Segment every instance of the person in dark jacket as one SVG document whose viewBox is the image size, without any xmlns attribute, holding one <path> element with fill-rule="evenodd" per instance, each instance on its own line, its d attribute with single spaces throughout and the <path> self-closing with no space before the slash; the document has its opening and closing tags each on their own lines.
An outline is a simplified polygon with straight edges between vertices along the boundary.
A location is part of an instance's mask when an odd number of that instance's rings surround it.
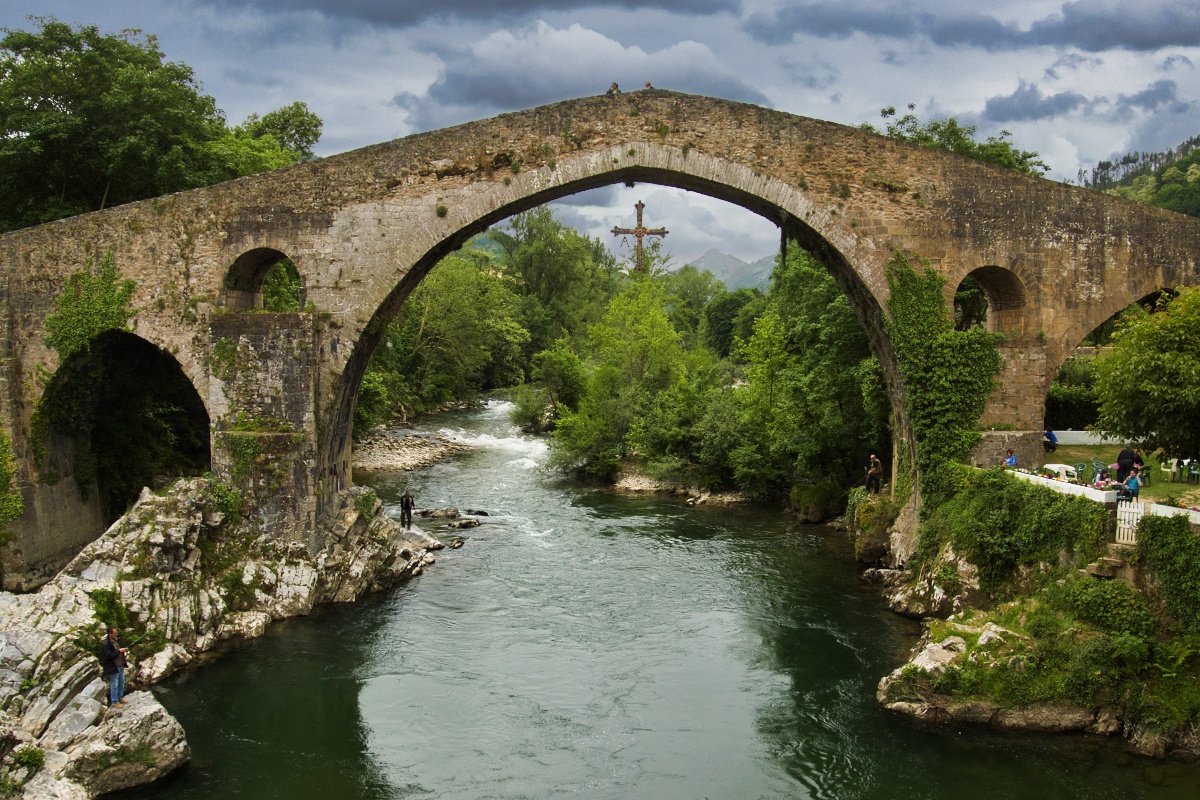
<svg viewBox="0 0 1200 800">
<path fill-rule="evenodd" d="M 104 674 L 109 680 L 109 689 L 110 705 L 115 708 L 123 708 L 126 704 L 122 701 L 125 694 L 125 669 L 127 665 L 128 648 L 121 645 L 118 638 L 118 632 L 116 627 L 110 626 L 107 630 L 107 634 L 102 643 L 101 654 L 101 661 Z"/>
<path fill-rule="evenodd" d="M 401 498 L 401 526 L 408 529 L 412 528 L 412 512 L 415 505 L 415 500 L 407 490 Z"/>
<path fill-rule="evenodd" d="M 1118 454 L 1117 461 L 1117 482 L 1124 483 L 1135 463 L 1135 454 L 1134 450 L 1127 446 Z"/>
</svg>

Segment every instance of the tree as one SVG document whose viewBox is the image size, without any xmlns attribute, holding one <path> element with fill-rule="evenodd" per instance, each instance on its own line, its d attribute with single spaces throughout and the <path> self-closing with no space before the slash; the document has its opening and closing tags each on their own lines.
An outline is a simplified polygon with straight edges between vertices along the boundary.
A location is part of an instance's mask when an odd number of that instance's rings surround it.
<svg viewBox="0 0 1200 800">
<path fill-rule="evenodd" d="M 676 330 L 690 342 L 694 340 L 700 328 L 705 307 L 716 293 L 724 290 L 724 285 L 708 270 L 700 271 L 691 265 L 686 265 L 677 271 L 664 273 L 659 279 L 664 286 L 669 298 L 669 311 L 671 320 Z"/>
<path fill-rule="evenodd" d="M 589 328 L 589 340 L 597 364 L 576 412 L 561 410 L 553 441 L 555 460 L 560 464 L 572 465 L 593 476 L 610 479 L 619 471 L 622 460 L 631 454 L 630 434 L 638 420 L 646 416 L 657 396 L 674 388 L 686 375 L 687 359 L 681 345 L 681 338 L 671 325 L 666 308 L 666 296 L 659 284 L 648 275 L 636 274 L 628 287 L 610 301 L 603 320 Z"/>
<path fill-rule="evenodd" d="M 490 231 L 488 235 L 505 248 L 504 271 L 514 279 L 521 295 L 525 327 L 530 331 L 532 353 L 548 349 L 560 338 L 580 335 L 587 325 L 598 320 L 616 289 L 618 272 L 616 261 L 599 240 L 583 236 L 556 219 L 548 207 L 542 206 L 515 216 L 508 222 L 508 231 Z"/>
<path fill-rule="evenodd" d="M 213 98 L 204 94 L 190 66 L 165 60 L 155 38 L 134 30 L 104 35 L 94 26 L 75 27 L 44 17 L 35 18 L 39 31 L 6 30 L 0 42 L 0 232 L 208 184 L 290 164 L 311 156 L 311 147 L 320 131 L 320 121 L 299 103 L 249 120 L 244 128 L 229 129 Z"/>
<path fill-rule="evenodd" d="M 962 126 L 954 116 L 944 120 L 933 120 L 923 125 L 913 112 L 915 103 L 907 106 L 910 113 L 887 123 L 884 135 L 912 145 L 946 151 L 1017 171 L 1025 174 L 1039 176 L 1050 169 L 1036 152 L 1020 150 L 1009 141 L 1010 132 L 1002 131 L 1000 137 L 990 137 L 984 142 L 975 141 L 976 126 Z M 881 116 L 887 121 L 897 114 L 894 106 L 881 109 Z M 865 122 L 860 128 L 876 133 L 880 132 L 873 126 Z"/>
<path fill-rule="evenodd" d="M 702 310 L 702 342 L 722 358 L 730 356 L 735 338 L 738 334 L 737 323 L 739 312 L 762 294 L 757 289 L 741 288 L 731 292 L 718 288 Z M 743 337 L 748 338 L 752 324 Z"/>
<path fill-rule="evenodd" d="M 1200 289 L 1184 288 L 1173 298 L 1163 297 L 1155 314 L 1136 307 L 1125 315 L 1114 333 L 1111 350 L 1096 358 L 1094 390 L 1099 400 L 1099 415 L 1095 427 L 1128 440 L 1140 442 L 1149 450 L 1161 449 L 1170 458 L 1200 458 Z"/>
<path fill-rule="evenodd" d="M 529 333 L 521 324 L 520 300 L 511 281 L 498 270 L 493 260 L 483 251 L 469 250 L 444 258 L 408 299 L 389 325 L 364 377 L 355 414 L 355 427 L 360 433 L 399 410 L 425 412 L 451 400 L 470 398 L 479 391 L 519 384 L 524 376 L 524 354 L 529 342 Z"/>
<path fill-rule="evenodd" d="M 313 148 L 321 136 L 323 125 L 321 118 L 309 110 L 306 103 L 299 101 L 267 113 L 261 118 L 252 113 L 236 131 L 250 138 L 270 137 L 285 150 L 295 154 L 302 161 L 308 161 L 314 157 Z"/>
</svg>

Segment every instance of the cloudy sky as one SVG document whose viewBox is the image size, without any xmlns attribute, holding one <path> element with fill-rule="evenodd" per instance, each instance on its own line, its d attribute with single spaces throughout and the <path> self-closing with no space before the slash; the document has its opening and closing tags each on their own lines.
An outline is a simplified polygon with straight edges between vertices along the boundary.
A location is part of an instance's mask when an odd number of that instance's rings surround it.
<svg viewBox="0 0 1200 800">
<path fill-rule="evenodd" d="M 1129 150 L 1162 150 L 1200 133 L 1200 3 L 1195 0 L 838 0 L 666 0 L 598 2 L 551 0 L 8 0 L 0 6 L 0 26 L 29 28 L 28 15 L 52 15 L 65 22 L 95 24 L 107 32 L 134 27 L 156 35 L 168 59 L 188 63 L 232 122 L 302 99 L 326 121 L 318 153 L 327 155 L 404 135 L 578 96 L 601 94 L 613 80 L 630 89 L 651 80 L 656 87 L 729 98 L 847 124 L 879 121 L 879 108 L 914 103 L 921 118 L 954 116 L 989 136 L 1008 129 L 1019 146 L 1040 152 L 1057 179 L 1074 178 L 1078 169 Z M 669 227 L 668 247 L 682 263 L 713 247 L 752 261 L 775 250 L 778 233 L 759 218 L 709 198 L 655 186 L 595 190 L 557 205 L 563 219 L 601 237 L 615 224 L 632 225 L 633 202 L 646 201 L 648 225 Z"/>
</svg>

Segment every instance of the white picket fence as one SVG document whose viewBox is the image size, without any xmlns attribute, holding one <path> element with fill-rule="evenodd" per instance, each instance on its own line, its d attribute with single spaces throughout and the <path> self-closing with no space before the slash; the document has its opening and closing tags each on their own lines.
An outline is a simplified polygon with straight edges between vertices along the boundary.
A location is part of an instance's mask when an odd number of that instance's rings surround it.
<svg viewBox="0 0 1200 800">
<path fill-rule="evenodd" d="M 1137 501 L 1118 501 L 1117 506 L 1117 519 L 1116 542 L 1120 544 L 1136 545 L 1137 541 L 1136 533 L 1138 524 L 1147 512 L 1146 503 Z"/>
</svg>

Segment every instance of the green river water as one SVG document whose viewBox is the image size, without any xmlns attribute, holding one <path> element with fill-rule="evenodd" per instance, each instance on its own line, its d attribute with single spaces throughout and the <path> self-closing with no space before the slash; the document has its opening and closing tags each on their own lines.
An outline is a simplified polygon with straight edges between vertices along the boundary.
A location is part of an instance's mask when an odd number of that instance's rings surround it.
<svg viewBox="0 0 1200 800">
<path fill-rule="evenodd" d="M 407 485 L 422 507 L 450 506 L 487 510 L 480 527 L 463 532 L 464 548 L 441 551 L 430 571 L 388 595 L 276 625 L 264 638 L 233 647 L 211 663 L 175 677 L 155 690 L 188 731 L 194 762 L 173 779 L 128 797 L 179 800 L 198 798 L 369 800 L 388 798 L 796 798 L 964 800 L 968 798 L 1200 798 L 1200 768 L 1129 757 L 1115 743 L 1089 738 L 1003 735 L 979 729 L 925 729 L 883 712 L 874 700 L 876 682 L 905 658 L 920 628 L 888 612 L 877 590 L 860 583 L 845 535 L 819 526 L 797 526 L 776 507 L 694 508 L 658 497 L 630 497 L 564 483 L 538 469 L 546 454 L 545 443 L 512 432 L 502 403 L 481 410 L 442 415 L 425 423 L 424 430 L 448 429 L 475 448 L 422 472 L 377 475 L 369 480 L 397 517 L 399 496 Z"/>
</svg>

